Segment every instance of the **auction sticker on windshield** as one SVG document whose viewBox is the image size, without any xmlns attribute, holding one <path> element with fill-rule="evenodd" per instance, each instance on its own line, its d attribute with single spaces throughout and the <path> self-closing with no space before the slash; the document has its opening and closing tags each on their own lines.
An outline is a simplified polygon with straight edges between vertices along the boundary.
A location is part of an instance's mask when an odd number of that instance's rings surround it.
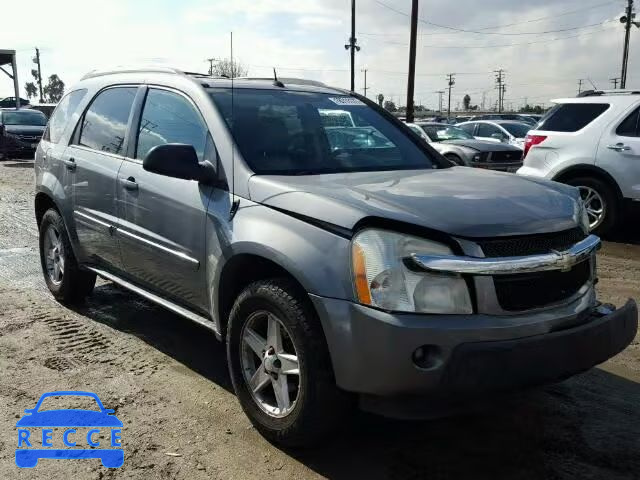
<svg viewBox="0 0 640 480">
<path fill-rule="evenodd" d="M 353 97 L 330 97 L 329 100 L 334 103 L 338 105 L 359 106 L 365 106 L 365 103 L 358 99 Z"/>
<path fill-rule="evenodd" d="M 124 453 L 121 436 L 123 424 L 114 414 L 114 410 L 105 408 L 95 393 L 79 391 L 55 391 L 43 394 L 33 409 L 25 409 L 26 414 L 16 423 L 17 431 L 17 448 L 15 452 L 15 464 L 21 468 L 34 468 L 40 459 L 100 459 L 105 468 L 120 468 L 124 462 Z M 51 408 L 51 403 L 62 402 L 75 408 Z"/>
</svg>

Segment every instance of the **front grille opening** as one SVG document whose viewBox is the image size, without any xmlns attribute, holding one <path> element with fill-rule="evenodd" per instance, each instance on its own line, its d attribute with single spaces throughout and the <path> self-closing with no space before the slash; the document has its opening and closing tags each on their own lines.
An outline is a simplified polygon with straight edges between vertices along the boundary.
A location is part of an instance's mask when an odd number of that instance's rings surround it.
<svg viewBox="0 0 640 480">
<path fill-rule="evenodd" d="M 575 244 L 586 238 L 586 236 L 580 228 L 573 229 L 554 233 L 533 235 L 507 238 L 498 238 L 482 240 L 477 241 L 486 257 L 496 257 L 523 256 L 548 253 L 554 250 L 559 251 L 566 250 Z"/>
<path fill-rule="evenodd" d="M 521 311 L 544 307 L 568 299 L 574 295 L 589 281 L 591 273 L 590 261 L 586 260 L 575 266 L 568 272 L 554 271 L 498 276 L 493 277 L 498 301 L 502 309 L 506 311 Z"/>
</svg>

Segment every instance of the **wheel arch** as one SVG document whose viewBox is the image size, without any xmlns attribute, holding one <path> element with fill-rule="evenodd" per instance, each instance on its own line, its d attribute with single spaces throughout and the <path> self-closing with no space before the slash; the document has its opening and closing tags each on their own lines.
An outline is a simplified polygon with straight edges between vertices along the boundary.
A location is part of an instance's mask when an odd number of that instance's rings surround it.
<svg viewBox="0 0 640 480">
<path fill-rule="evenodd" d="M 253 282 L 270 278 L 288 278 L 296 288 L 296 293 L 300 296 L 301 300 L 306 301 L 317 317 L 317 312 L 313 304 L 308 298 L 307 291 L 299 279 L 286 268 L 271 259 L 256 253 L 237 253 L 226 261 L 220 272 L 217 284 L 217 312 L 216 310 L 221 338 L 225 338 L 228 325 L 229 314 L 237 297 L 243 289 Z"/>
<path fill-rule="evenodd" d="M 618 184 L 610 174 L 601 168 L 594 165 L 581 164 L 577 165 L 574 165 L 555 174 L 552 180 L 562 183 L 566 183 L 569 179 L 583 176 L 596 178 L 606 183 L 612 188 L 616 195 L 618 201 L 622 201 L 623 195 L 621 190 Z"/>
</svg>

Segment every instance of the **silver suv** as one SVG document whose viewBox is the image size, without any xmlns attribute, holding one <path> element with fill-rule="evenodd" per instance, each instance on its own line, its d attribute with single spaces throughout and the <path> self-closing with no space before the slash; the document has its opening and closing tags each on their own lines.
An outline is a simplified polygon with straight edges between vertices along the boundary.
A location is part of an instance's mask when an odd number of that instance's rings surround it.
<svg viewBox="0 0 640 480">
<path fill-rule="evenodd" d="M 560 184 L 452 165 L 389 114 L 362 96 L 310 82 L 288 79 L 221 79 L 166 69 L 99 72 L 89 74 L 58 104 L 37 151 L 35 212 L 40 234 L 41 261 L 47 286 L 60 302 L 78 302 L 91 293 L 98 274 L 215 332 L 226 343 L 230 375 L 241 406 L 259 431 L 272 441 L 290 445 L 312 443 L 339 426 L 357 399 L 362 408 L 392 416 L 429 415 L 434 399 L 474 400 L 477 396 L 557 381 L 596 365 L 623 350 L 637 331 L 637 305 L 631 300 L 619 310 L 596 302 L 595 251 L 601 241 L 588 233 L 588 220 L 576 188 Z"/>
</svg>

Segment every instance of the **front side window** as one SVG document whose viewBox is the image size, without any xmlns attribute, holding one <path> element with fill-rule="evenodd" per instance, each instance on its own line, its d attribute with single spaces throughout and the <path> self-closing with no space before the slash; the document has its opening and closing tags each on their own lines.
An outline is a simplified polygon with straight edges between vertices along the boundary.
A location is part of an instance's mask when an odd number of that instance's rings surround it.
<svg viewBox="0 0 640 480">
<path fill-rule="evenodd" d="M 231 89 L 211 89 L 210 94 L 215 104 L 225 119 L 244 158 L 255 173 L 291 175 L 363 171 L 422 169 L 436 168 L 440 166 L 412 141 L 405 131 L 385 118 L 374 109 L 355 98 L 343 95 L 281 90 L 238 89 L 234 92 L 233 111 Z"/>
<path fill-rule="evenodd" d="M 591 103 L 568 103 L 564 104 L 559 104 L 549 111 L 537 126 L 537 130 L 561 132 L 575 132 L 585 127 L 597 118 L 609 108 L 609 104 Z"/>
<path fill-rule="evenodd" d="M 123 154 L 127 125 L 132 105 L 137 91 L 137 87 L 118 87 L 105 90 L 98 94 L 83 117 L 79 141 L 78 144 L 92 149 L 115 154 Z"/>
<path fill-rule="evenodd" d="M 46 116 L 41 112 L 34 110 L 21 110 L 19 111 L 5 111 L 2 115 L 2 122 L 6 125 L 29 126 L 45 126 L 47 121 Z"/>
<path fill-rule="evenodd" d="M 624 120 L 618 127 L 615 133 L 620 136 L 632 137 L 636 137 L 640 136 L 640 106 Z"/>
<path fill-rule="evenodd" d="M 191 145 L 195 148 L 199 159 L 203 161 L 208 131 L 200 114 L 195 108 L 184 96 L 170 91 L 150 88 L 148 92 L 142 114 L 138 131 L 138 137 L 136 153 L 136 158 L 143 159 L 153 147 L 168 143 L 179 143 Z"/>
<path fill-rule="evenodd" d="M 47 131 L 45 135 L 45 139 L 53 143 L 58 143 L 65 130 L 67 125 L 80 102 L 84 97 L 87 91 L 86 89 L 80 89 L 69 93 L 61 100 L 50 119 Z"/>
</svg>

